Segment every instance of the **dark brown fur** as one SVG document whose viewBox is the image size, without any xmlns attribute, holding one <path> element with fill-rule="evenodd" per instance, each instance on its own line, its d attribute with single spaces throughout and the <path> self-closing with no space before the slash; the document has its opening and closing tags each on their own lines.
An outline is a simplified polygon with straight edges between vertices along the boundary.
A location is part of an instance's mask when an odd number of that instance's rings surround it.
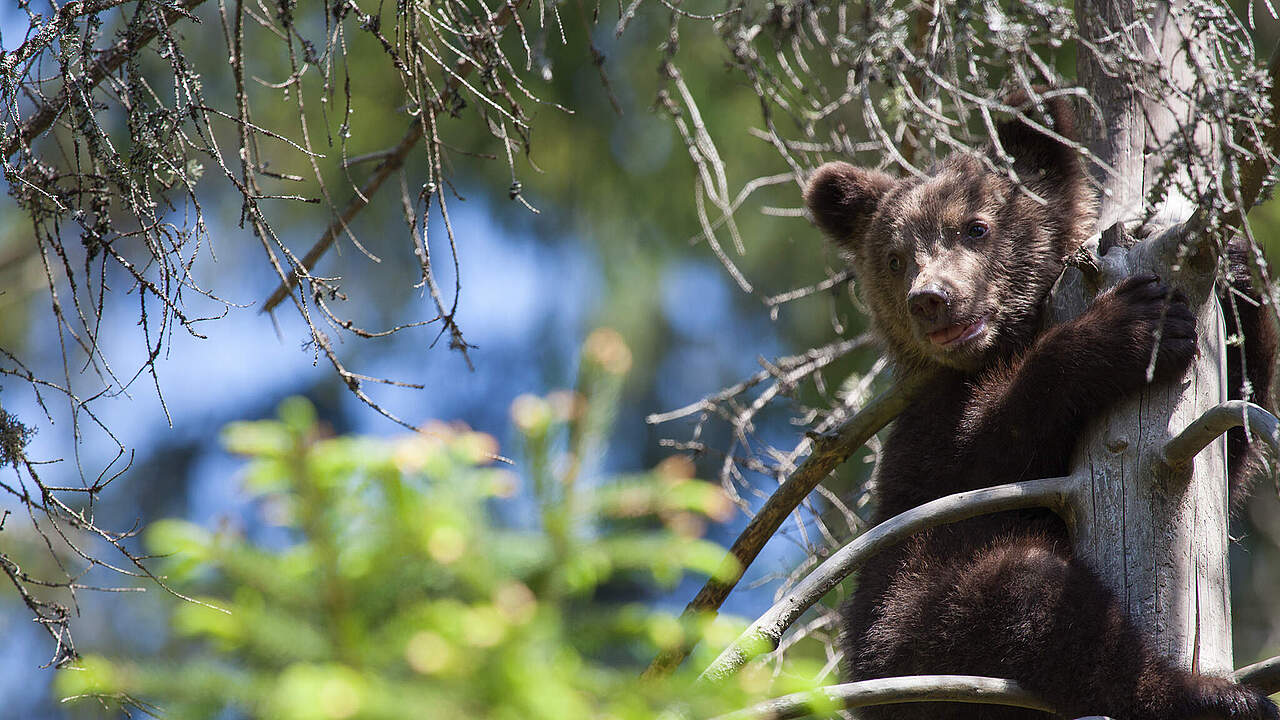
<svg viewBox="0 0 1280 720">
<path fill-rule="evenodd" d="M 1230 244 L 1227 252 L 1228 268 L 1227 279 L 1219 295 L 1224 314 L 1226 334 L 1229 340 L 1226 359 L 1228 389 L 1232 397 L 1249 400 L 1275 413 L 1272 388 L 1277 340 L 1275 326 L 1270 317 L 1250 271 L 1249 249 L 1241 241 Z M 1265 443 L 1252 443 L 1243 427 L 1228 431 L 1227 440 L 1231 504 L 1233 512 L 1241 509 L 1259 478 L 1269 472 L 1268 461 L 1275 462 L 1265 454 Z"/>
<path fill-rule="evenodd" d="M 816 171 L 805 196 L 816 223 L 847 251 L 875 326 L 901 371 L 933 373 L 919 398 L 893 424 L 880 456 L 875 481 L 878 522 L 937 497 L 996 484 L 1067 474 L 1070 455 L 1087 422 L 1146 384 L 1146 370 L 1160 317 L 1164 317 L 1154 381 L 1169 382 L 1183 375 L 1195 352 L 1195 319 L 1183 300 L 1152 275 L 1128 278 L 1073 321 L 1042 331 L 1043 305 L 1069 254 L 1076 250 L 1094 225 L 1094 201 L 1076 152 L 1016 120 L 999 127 L 999 144 L 1011 157 L 1018 184 L 985 156 L 951 156 L 925 178 L 896 179 L 879 172 L 833 162 Z M 1100 713 L 1129 720 L 1212 716 L 1237 719 L 1277 718 L 1276 707 L 1254 690 L 1175 669 L 1152 651 L 1093 572 L 1073 560 L 1064 523 L 1048 510 L 989 515 L 925 532 L 866 564 L 844 613 L 844 649 L 851 679 L 930 673 L 969 674 L 1013 678 L 1071 717 Z M 865 718 L 1039 718 L 1042 713 L 983 705 L 917 704 L 872 708 Z M 1063 137 L 1073 137 L 1075 120 L 1062 98 L 1047 102 L 1048 122 Z M 1269 383 L 1271 348 L 1249 360 L 1250 372 L 1265 364 Z"/>
</svg>

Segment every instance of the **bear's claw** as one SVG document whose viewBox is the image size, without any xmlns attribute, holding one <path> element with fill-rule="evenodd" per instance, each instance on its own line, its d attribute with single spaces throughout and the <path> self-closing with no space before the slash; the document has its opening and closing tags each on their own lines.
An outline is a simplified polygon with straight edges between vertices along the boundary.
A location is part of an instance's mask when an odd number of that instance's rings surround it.
<svg viewBox="0 0 1280 720">
<path fill-rule="evenodd" d="M 1147 383 L 1147 370 L 1155 349 L 1155 365 L 1152 380 L 1156 382 L 1177 379 L 1183 375 L 1195 357 L 1197 347 L 1196 318 L 1182 292 L 1171 288 L 1154 274 L 1139 274 L 1124 279 L 1114 289 L 1098 298 L 1094 305 L 1097 321 L 1109 329 L 1110 341 L 1116 344 L 1116 370 L 1131 383 L 1141 386 Z"/>
</svg>

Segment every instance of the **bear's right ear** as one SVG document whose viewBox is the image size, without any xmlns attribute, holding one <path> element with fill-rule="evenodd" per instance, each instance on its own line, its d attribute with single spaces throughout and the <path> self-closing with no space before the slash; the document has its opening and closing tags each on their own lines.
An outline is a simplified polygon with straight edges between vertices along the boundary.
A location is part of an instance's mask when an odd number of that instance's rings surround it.
<svg viewBox="0 0 1280 720">
<path fill-rule="evenodd" d="M 893 177 L 882 172 L 860 168 L 844 162 L 833 162 L 822 165 L 812 176 L 805 191 L 805 203 L 818 227 L 838 244 L 851 248 L 860 241 L 880 201 L 896 182 Z"/>
<path fill-rule="evenodd" d="M 1048 192 L 1085 192 L 1086 174 L 1080 162 L 1080 155 L 1075 149 L 1015 118 L 997 122 L 997 131 L 1001 146 L 1012 156 L 1015 170 L 1027 176 L 1027 181 L 1034 185 L 1043 180 L 1055 181 L 1058 186 Z M 1044 123 L 1060 136 L 1071 143 L 1077 142 L 1077 120 L 1069 96 L 1051 96 L 1040 100 L 1039 104 L 1044 113 Z M 1005 103 L 1035 117 L 1035 104 L 1024 91 L 1018 90 L 1006 96 Z"/>
</svg>

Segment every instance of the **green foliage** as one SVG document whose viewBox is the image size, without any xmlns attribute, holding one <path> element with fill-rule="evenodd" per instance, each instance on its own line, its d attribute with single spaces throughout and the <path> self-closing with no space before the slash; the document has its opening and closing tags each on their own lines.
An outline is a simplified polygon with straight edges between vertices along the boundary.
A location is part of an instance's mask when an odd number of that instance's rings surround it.
<svg viewBox="0 0 1280 720">
<path fill-rule="evenodd" d="M 524 448 L 520 475 L 496 461 L 497 444 L 491 436 L 440 423 L 397 438 L 328 437 L 308 401 L 296 397 L 281 404 L 277 419 L 231 424 L 221 436 L 228 449 L 249 459 L 242 480 L 269 520 L 284 529 L 288 542 L 262 543 L 229 526 L 213 531 L 179 519 L 152 523 L 145 538 L 172 587 L 195 600 L 170 602 L 170 644 L 161 656 L 116 659 L 92 655 L 58 675 L 58 691 L 86 711 L 117 703 L 174 718 L 248 717 L 277 719 L 447 717 L 510 718 L 651 718 L 677 703 L 700 717 L 747 705 L 762 694 L 807 689 L 811 683 L 774 680 L 772 669 L 760 667 L 726 688 L 695 687 L 695 674 L 743 628 L 740 621 L 713 619 L 684 624 L 672 613 L 653 611 L 640 597 L 615 603 L 605 599 L 654 583 L 669 589 L 687 571 L 711 574 L 723 567 L 724 550 L 700 537 L 707 518 L 724 519 L 733 507 L 717 488 L 692 478 L 692 463 L 674 457 L 649 472 L 602 480 L 592 474 L 631 356 L 617 332 L 593 332 L 584 349 L 577 392 L 519 398 L 511 411 Z M 667 681 L 641 682 L 638 672 L 659 649 L 687 640 L 691 632 L 704 640 L 681 674 Z M 495 520 L 529 515 L 532 502 L 540 519 L 536 527 Z"/>
</svg>

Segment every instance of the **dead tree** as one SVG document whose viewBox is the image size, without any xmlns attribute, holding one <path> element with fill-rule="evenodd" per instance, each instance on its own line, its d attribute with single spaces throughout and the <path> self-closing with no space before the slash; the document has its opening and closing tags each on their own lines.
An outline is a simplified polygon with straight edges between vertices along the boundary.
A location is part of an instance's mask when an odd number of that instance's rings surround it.
<svg viewBox="0 0 1280 720">
<path fill-rule="evenodd" d="M 1098 422 L 1082 441 L 1072 467 L 1078 494 L 1068 502 L 1066 517 L 1073 533 L 1073 548 L 1113 589 L 1138 627 L 1183 668 L 1224 676 L 1233 672 L 1227 558 L 1227 498 L 1225 437 L 1211 441 L 1193 458 L 1185 452 L 1171 464 L 1162 449 L 1169 438 L 1227 399 L 1223 319 L 1213 289 L 1217 268 L 1215 234 L 1195 211 L 1196 189 L 1204 187 L 1201 175 L 1221 169 L 1218 128 L 1196 116 L 1197 108 L 1186 100 L 1197 83 L 1221 84 L 1212 62 L 1203 40 L 1193 29 L 1192 4 L 1180 2 L 1152 6 L 1148 18 L 1140 19 L 1136 2 L 1081 0 L 1077 11 L 1084 37 L 1095 40 L 1113 34 L 1132 70 L 1103 69 L 1097 57 L 1084 52 L 1079 68 L 1082 84 L 1099 104 L 1104 122 L 1092 124 L 1088 147 L 1115 172 L 1097 172 L 1102 194 L 1100 225 L 1104 247 L 1093 249 L 1099 271 L 1090 278 L 1088 263 L 1066 274 L 1055 295 L 1054 311 L 1062 317 L 1081 313 L 1099 285 L 1108 286 L 1135 272 L 1154 271 L 1175 281 L 1199 309 L 1199 354 L 1185 386 L 1153 387 Z M 1189 136 L 1195 145 L 1184 149 L 1216 164 L 1198 167 L 1182 164 L 1161 204 L 1151 205 L 1146 191 L 1157 184 L 1164 159 L 1178 153 L 1175 137 Z M 1161 72 L 1181 95 L 1147 99 L 1136 90 L 1144 72 Z M 1147 238 L 1132 247 L 1125 238 L 1133 227 Z"/>
</svg>

